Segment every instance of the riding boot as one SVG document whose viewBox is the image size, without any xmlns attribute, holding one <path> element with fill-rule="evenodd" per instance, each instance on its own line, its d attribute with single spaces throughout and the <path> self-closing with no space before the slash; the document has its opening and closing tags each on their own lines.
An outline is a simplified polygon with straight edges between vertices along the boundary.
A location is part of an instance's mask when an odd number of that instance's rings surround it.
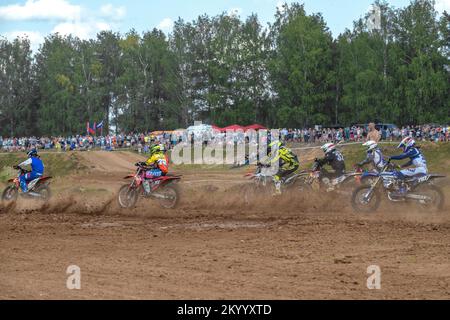
<svg viewBox="0 0 450 320">
<path fill-rule="evenodd" d="M 25 181 L 21 181 L 20 183 L 20 187 L 21 187 L 23 193 L 27 193 L 28 192 L 27 183 Z"/>
<path fill-rule="evenodd" d="M 145 196 L 147 196 L 151 194 L 151 189 L 150 184 L 148 180 L 144 180 L 143 183 L 143 187 L 145 192 Z"/>
<path fill-rule="evenodd" d="M 281 186 L 282 182 L 281 181 L 277 181 L 276 183 L 275 181 L 275 191 L 274 196 L 278 196 L 282 194 L 281 190 Z"/>
</svg>

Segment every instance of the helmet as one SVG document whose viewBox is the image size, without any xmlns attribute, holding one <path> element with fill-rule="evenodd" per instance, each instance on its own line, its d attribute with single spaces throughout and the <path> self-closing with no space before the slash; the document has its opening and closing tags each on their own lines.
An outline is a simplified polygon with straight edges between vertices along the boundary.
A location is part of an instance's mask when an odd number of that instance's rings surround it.
<svg viewBox="0 0 450 320">
<path fill-rule="evenodd" d="M 160 144 L 158 144 L 151 146 L 150 151 L 150 152 L 152 155 L 159 152 L 163 152 L 164 150 L 164 146 Z"/>
<path fill-rule="evenodd" d="M 414 147 L 416 143 L 414 139 L 410 137 L 406 137 L 406 138 L 402 140 L 402 141 L 398 146 L 397 148 L 402 148 L 404 151 L 405 152 L 409 150 L 410 148 Z"/>
<path fill-rule="evenodd" d="M 324 153 L 327 154 L 336 149 L 336 146 L 332 143 L 328 143 L 324 145 L 321 148 Z"/>
<path fill-rule="evenodd" d="M 268 146 L 268 153 L 271 153 L 273 148 L 276 148 L 278 150 L 284 146 L 283 143 L 278 140 L 277 140 L 273 142 L 271 142 Z"/>
<path fill-rule="evenodd" d="M 374 141 L 370 140 L 363 144 L 364 147 L 367 147 L 367 151 L 371 151 L 377 148 L 378 146 L 378 144 Z"/>
<path fill-rule="evenodd" d="M 29 158 L 37 156 L 38 154 L 36 149 L 34 149 L 30 150 L 27 154 L 27 155 Z"/>
</svg>

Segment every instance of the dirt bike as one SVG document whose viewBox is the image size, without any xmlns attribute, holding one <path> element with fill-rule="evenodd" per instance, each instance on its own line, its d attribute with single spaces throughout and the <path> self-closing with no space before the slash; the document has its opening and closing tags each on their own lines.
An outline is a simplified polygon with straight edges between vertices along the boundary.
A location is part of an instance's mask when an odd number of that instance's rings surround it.
<svg viewBox="0 0 450 320">
<path fill-rule="evenodd" d="M 274 182 L 274 177 L 273 173 L 267 172 L 263 170 L 266 166 L 261 164 L 257 164 L 257 170 L 253 173 L 248 173 L 244 176 L 253 181 L 254 185 L 258 188 L 259 187 L 269 187 L 273 185 L 275 181 Z M 306 175 L 309 171 L 302 170 L 298 170 L 288 175 L 282 179 L 282 189 L 288 189 L 296 185 L 297 179 L 301 177 Z"/>
<path fill-rule="evenodd" d="M 49 186 L 49 180 L 53 177 L 46 176 L 40 177 L 33 180 L 27 183 L 28 192 L 22 192 L 20 185 L 20 177 L 26 174 L 31 172 L 18 166 L 13 167 L 18 170 L 18 174 L 16 178 L 10 179 L 7 181 L 11 184 L 2 192 L 2 201 L 12 203 L 17 201 L 19 195 L 24 198 L 33 199 L 38 199 L 48 201 L 51 196 L 51 192 Z"/>
<path fill-rule="evenodd" d="M 353 209 L 357 212 L 370 213 L 377 211 L 380 205 L 383 194 L 390 202 L 397 202 L 414 201 L 419 203 L 424 209 L 434 211 L 442 209 L 445 201 L 444 195 L 441 189 L 433 183 L 435 180 L 445 178 L 443 175 L 432 174 L 404 179 L 399 179 L 396 172 L 389 170 L 390 166 L 390 160 L 380 172 L 374 171 L 368 171 L 363 174 L 363 178 L 371 177 L 373 182 L 369 185 L 365 184 L 360 186 L 353 191 L 351 201 Z"/>
<path fill-rule="evenodd" d="M 243 191 L 243 198 L 245 203 L 248 204 L 259 196 L 270 196 L 275 194 L 275 182 L 274 173 L 264 169 L 269 167 L 259 163 L 258 162 L 255 172 L 248 172 L 244 177 L 252 181 L 251 185 L 246 185 Z M 304 171 L 300 169 L 281 179 L 281 194 L 283 194 L 287 191 L 297 191 L 302 192 L 304 188 L 304 184 L 300 183 L 299 177 L 300 178 L 308 174 L 309 171 Z"/>
<path fill-rule="evenodd" d="M 176 183 L 180 181 L 181 176 L 169 175 L 149 179 L 151 191 L 149 194 L 146 194 L 143 185 L 146 171 L 151 169 L 143 163 L 136 163 L 137 171 L 133 174 L 128 175 L 123 179 L 132 179 L 131 183 L 125 185 L 120 188 L 118 195 L 118 199 L 119 205 L 123 208 L 131 208 L 135 206 L 139 197 L 152 198 L 157 199 L 161 207 L 168 209 L 174 209 L 178 203 L 180 193 Z"/>
<path fill-rule="evenodd" d="M 355 168 L 355 171 L 344 174 L 336 178 L 332 179 L 327 177 L 327 171 L 323 167 L 323 166 L 318 159 L 315 159 L 312 169 L 308 172 L 301 175 L 300 179 L 302 184 L 304 185 L 304 189 L 307 190 L 319 191 L 329 193 L 333 192 L 339 194 L 350 194 L 349 187 L 354 185 L 354 183 L 359 184 L 361 183 L 362 169 L 360 168 Z"/>
</svg>

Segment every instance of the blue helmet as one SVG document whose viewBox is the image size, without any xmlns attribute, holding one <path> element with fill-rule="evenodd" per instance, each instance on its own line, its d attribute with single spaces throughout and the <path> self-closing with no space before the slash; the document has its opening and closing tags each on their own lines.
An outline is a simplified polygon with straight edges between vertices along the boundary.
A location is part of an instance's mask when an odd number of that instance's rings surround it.
<svg viewBox="0 0 450 320">
<path fill-rule="evenodd" d="M 38 154 L 36 149 L 34 149 L 30 150 L 27 154 L 27 155 L 29 158 L 34 157 L 36 157 Z"/>
</svg>

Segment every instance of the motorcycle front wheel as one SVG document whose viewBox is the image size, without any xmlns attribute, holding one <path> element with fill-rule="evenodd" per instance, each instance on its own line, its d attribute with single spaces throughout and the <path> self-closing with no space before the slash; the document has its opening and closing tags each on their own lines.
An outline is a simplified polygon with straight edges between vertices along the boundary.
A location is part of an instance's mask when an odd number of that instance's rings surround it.
<svg viewBox="0 0 450 320">
<path fill-rule="evenodd" d="M 372 186 L 363 185 L 355 189 L 352 194 L 351 203 L 353 208 L 356 212 L 367 213 L 371 213 L 375 212 L 379 208 L 381 201 L 381 197 L 380 193 L 377 189 L 373 190 L 372 194 L 368 198 L 367 196 Z"/>
<path fill-rule="evenodd" d="M 17 201 L 18 195 L 18 189 L 14 186 L 8 186 L 4 191 L 2 194 L 2 200 L 3 202 L 12 203 Z"/>
<path fill-rule="evenodd" d="M 118 198 L 118 202 L 120 206 L 121 207 L 125 209 L 133 208 L 136 204 L 138 199 L 138 192 L 136 188 L 131 188 L 129 184 L 122 186 L 119 191 Z"/>
</svg>

